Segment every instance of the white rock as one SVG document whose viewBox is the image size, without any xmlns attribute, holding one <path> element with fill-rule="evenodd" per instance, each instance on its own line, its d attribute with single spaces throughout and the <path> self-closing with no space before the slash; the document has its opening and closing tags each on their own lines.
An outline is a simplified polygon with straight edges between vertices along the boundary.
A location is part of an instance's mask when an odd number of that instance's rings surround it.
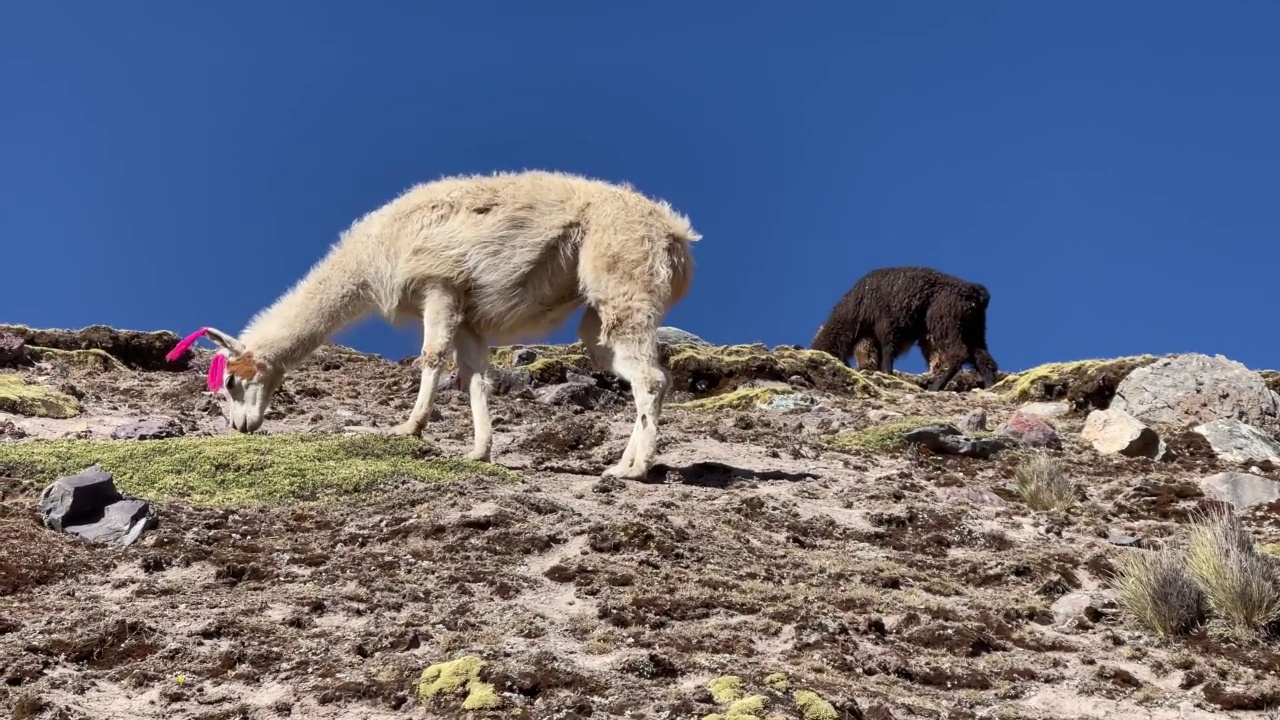
<svg viewBox="0 0 1280 720">
<path fill-rule="evenodd" d="M 1126 412 L 1113 407 L 1105 410 L 1094 410 L 1087 417 L 1082 430 L 1081 437 L 1099 452 L 1105 454 L 1120 454 L 1130 457 L 1145 457 L 1153 459 L 1160 459 L 1167 456 L 1168 450 L 1163 441 L 1156 432 Z"/>
</svg>

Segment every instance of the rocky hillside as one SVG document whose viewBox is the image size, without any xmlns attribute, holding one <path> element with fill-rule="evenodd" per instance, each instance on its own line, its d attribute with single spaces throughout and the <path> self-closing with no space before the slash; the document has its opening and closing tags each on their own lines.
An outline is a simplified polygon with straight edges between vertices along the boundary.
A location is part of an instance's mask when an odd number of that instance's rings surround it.
<svg viewBox="0 0 1280 720">
<path fill-rule="evenodd" d="M 0 325 L 0 705 L 17 718 L 804 718 L 1244 718 L 1280 706 L 1279 581 L 1280 376 L 1219 357 L 1191 355 L 1068 362 L 1008 375 L 987 392 L 966 372 L 957 391 L 925 393 L 921 377 L 858 373 L 824 355 L 788 347 L 709 346 L 687 336 L 663 348 L 676 382 L 661 420 L 659 465 L 645 482 L 608 482 L 598 476 L 622 452 L 634 416 L 627 386 L 591 368 L 578 346 L 505 347 L 494 350 L 495 464 L 465 463 L 471 432 L 468 398 L 449 377 L 422 441 L 351 430 L 393 426 L 409 412 L 419 376 L 412 359 L 396 362 L 329 345 L 288 378 L 260 435 L 231 435 L 204 383 L 207 350 L 165 363 L 177 336 L 97 327 L 71 332 Z M 151 518 L 126 540 L 89 542 L 70 523 L 41 519 L 41 489 L 96 465 Z"/>
</svg>

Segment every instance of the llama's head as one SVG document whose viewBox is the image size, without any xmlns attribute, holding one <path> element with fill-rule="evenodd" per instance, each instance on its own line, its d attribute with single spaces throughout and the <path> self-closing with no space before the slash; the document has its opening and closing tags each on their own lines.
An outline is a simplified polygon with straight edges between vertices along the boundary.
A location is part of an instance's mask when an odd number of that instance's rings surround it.
<svg viewBox="0 0 1280 720">
<path fill-rule="evenodd" d="M 227 416 L 232 427 L 241 432 L 254 432 L 261 426 L 266 411 L 275 392 L 280 386 L 284 373 L 283 368 L 255 356 L 235 337 L 210 326 L 185 337 L 167 356 L 170 361 L 176 359 L 192 344 L 201 337 L 206 337 L 219 348 L 209 369 L 207 380 L 209 390 L 228 398 Z"/>
<path fill-rule="evenodd" d="M 218 355 L 225 358 L 224 371 L 220 380 L 220 389 L 227 400 L 227 416 L 232 427 L 241 432 L 255 432 L 261 425 L 272 398 L 282 382 L 284 374 L 283 368 L 257 357 L 235 337 L 214 328 L 206 328 L 206 336 L 219 348 Z"/>
</svg>

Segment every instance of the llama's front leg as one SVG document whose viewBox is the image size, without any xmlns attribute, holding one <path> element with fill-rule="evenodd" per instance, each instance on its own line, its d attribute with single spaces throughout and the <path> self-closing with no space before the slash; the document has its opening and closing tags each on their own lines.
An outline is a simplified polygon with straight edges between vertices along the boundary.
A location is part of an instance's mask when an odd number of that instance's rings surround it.
<svg viewBox="0 0 1280 720">
<path fill-rule="evenodd" d="M 430 415 L 436 390 L 445 362 L 452 347 L 459 322 L 458 303 L 454 295 L 443 290 L 431 289 L 426 292 L 422 303 L 423 309 L 424 336 L 421 355 L 422 370 L 419 390 L 409 419 L 390 430 L 390 434 L 416 436 L 420 434 Z"/>
<path fill-rule="evenodd" d="M 492 427 L 488 404 L 489 383 L 486 377 L 486 372 L 488 365 L 488 346 L 469 327 L 461 327 L 455 338 L 456 354 L 461 382 L 468 387 L 473 421 L 474 449 L 465 456 L 470 460 L 489 462 L 492 446 Z"/>
</svg>

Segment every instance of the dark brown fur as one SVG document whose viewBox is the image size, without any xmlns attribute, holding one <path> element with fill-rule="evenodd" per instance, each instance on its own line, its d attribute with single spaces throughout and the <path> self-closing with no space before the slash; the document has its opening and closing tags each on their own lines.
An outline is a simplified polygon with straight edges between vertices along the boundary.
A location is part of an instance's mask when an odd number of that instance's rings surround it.
<svg viewBox="0 0 1280 720">
<path fill-rule="evenodd" d="M 860 279 L 836 304 L 811 344 L 811 349 L 825 351 L 846 363 L 851 355 L 856 357 L 860 369 L 892 373 L 894 360 L 918 344 L 933 378 L 929 390 L 942 390 L 964 364 L 972 364 L 981 377 L 984 389 L 995 385 L 998 368 L 986 345 L 986 311 L 991 297 L 985 286 L 928 268 L 918 267 L 893 267 L 873 270 Z"/>
</svg>

